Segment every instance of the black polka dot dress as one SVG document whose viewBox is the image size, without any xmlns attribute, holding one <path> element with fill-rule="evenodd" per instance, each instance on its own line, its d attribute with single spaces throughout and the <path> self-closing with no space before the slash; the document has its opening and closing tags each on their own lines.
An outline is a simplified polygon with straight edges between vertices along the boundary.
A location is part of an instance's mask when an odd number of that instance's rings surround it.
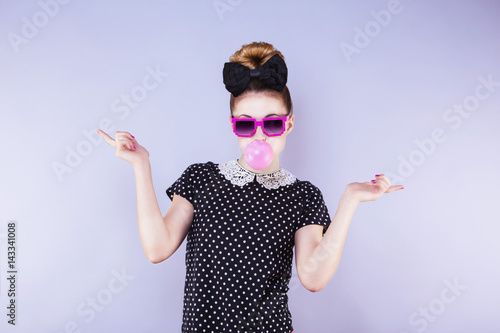
<svg viewBox="0 0 500 333">
<path fill-rule="evenodd" d="M 300 181 L 294 175 L 282 168 L 270 174 L 256 174 L 242 167 L 237 160 L 216 164 L 212 162 L 191 164 L 165 192 L 172 201 L 174 193 L 184 197 L 194 205 L 194 217 L 187 237 L 186 250 L 186 279 L 185 283 L 182 332 L 293 332 L 292 317 L 288 308 L 288 285 L 291 278 L 294 240 L 294 233 L 301 227 L 311 224 L 324 225 L 323 234 L 327 229 L 331 220 L 320 190 L 308 181 Z"/>
</svg>

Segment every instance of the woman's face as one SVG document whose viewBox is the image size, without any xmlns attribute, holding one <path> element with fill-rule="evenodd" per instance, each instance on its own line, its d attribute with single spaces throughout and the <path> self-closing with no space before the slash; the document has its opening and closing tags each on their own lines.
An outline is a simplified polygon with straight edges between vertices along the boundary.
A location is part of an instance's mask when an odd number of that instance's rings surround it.
<svg viewBox="0 0 500 333">
<path fill-rule="evenodd" d="M 256 132 L 252 137 L 240 137 L 236 136 L 238 141 L 239 147 L 242 152 L 242 155 L 239 161 L 242 166 L 257 173 L 268 173 L 279 169 L 279 156 L 285 146 L 287 135 L 292 131 L 294 122 L 294 116 L 291 116 L 285 124 L 286 131 L 280 136 L 267 136 L 262 130 L 261 126 L 258 126 Z M 232 114 L 234 118 L 254 118 L 258 120 L 270 117 L 283 117 L 287 116 L 287 110 L 284 104 L 280 98 L 266 93 L 248 93 L 239 97 L 234 107 Z M 256 140 L 262 140 L 268 143 L 273 148 L 273 161 L 266 169 L 260 170 L 255 170 L 250 167 L 244 159 L 244 152 L 247 145 Z M 232 122 L 230 123 L 232 132 Z M 229 118 L 231 122 L 231 116 Z"/>
</svg>

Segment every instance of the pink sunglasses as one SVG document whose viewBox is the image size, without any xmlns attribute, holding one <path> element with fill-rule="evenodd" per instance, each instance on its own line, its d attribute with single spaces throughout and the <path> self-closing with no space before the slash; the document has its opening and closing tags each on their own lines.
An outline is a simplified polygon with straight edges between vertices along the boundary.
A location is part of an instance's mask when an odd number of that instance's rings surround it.
<svg viewBox="0 0 500 333">
<path fill-rule="evenodd" d="M 282 135 L 285 130 L 285 126 L 286 122 L 290 116 L 289 114 L 288 116 L 282 117 L 264 118 L 260 121 L 253 118 L 232 118 L 233 127 L 233 131 L 237 136 L 242 137 L 250 137 L 254 135 L 257 129 L 257 126 L 261 126 L 264 133 L 268 136 L 278 136 Z"/>
</svg>

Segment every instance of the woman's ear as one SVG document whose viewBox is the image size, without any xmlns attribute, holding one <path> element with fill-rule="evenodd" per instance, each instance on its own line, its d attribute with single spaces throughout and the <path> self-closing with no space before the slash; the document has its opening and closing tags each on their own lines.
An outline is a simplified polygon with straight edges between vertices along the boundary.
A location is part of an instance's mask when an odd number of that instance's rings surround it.
<svg viewBox="0 0 500 333">
<path fill-rule="evenodd" d="M 290 133 L 292 130 L 294 126 L 294 115 L 292 115 L 288 121 L 287 124 L 287 133 Z"/>
</svg>

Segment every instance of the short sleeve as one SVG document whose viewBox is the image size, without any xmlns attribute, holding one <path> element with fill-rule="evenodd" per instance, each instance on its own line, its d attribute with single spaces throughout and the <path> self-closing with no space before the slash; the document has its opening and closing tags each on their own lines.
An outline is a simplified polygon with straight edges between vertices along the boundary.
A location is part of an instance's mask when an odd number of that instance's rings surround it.
<svg viewBox="0 0 500 333">
<path fill-rule="evenodd" d="M 167 196 L 173 201 L 174 194 L 180 195 L 186 199 L 194 205 L 194 186 L 193 182 L 195 169 L 196 165 L 194 164 L 187 167 L 185 171 L 182 174 L 166 191 Z"/>
<path fill-rule="evenodd" d="M 300 217 L 295 226 L 295 231 L 304 226 L 312 224 L 323 225 L 323 234 L 325 233 L 331 223 L 331 219 L 322 194 L 319 188 L 308 182 L 309 185 L 307 189 L 307 193 L 305 201 L 304 208 Z"/>
</svg>

